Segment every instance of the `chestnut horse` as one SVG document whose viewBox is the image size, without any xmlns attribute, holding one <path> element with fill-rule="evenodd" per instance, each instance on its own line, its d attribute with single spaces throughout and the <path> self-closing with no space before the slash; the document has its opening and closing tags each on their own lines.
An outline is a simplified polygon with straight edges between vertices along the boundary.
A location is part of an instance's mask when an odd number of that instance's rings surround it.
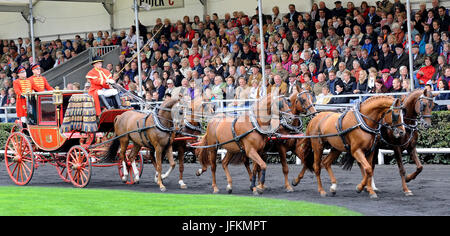
<svg viewBox="0 0 450 236">
<path fill-rule="evenodd" d="M 157 171 L 157 183 L 163 193 L 166 189 L 162 182 L 162 158 L 167 155 L 172 170 L 176 166 L 173 158 L 172 145 L 175 134 L 174 123 L 172 116 L 172 109 L 178 102 L 178 100 L 170 100 L 165 102 L 154 110 L 149 114 L 142 113 L 134 111 L 129 111 L 121 115 L 116 117 L 114 125 L 116 138 L 111 145 L 107 154 L 107 158 L 112 159 L 116 155 L 120 146 L 119 160 L 125 166 L 125 153 L 130 141 L 134 143 L 133 148 L 130 154 L 127 158 L 132 163 L 132 167 L 135 177 L 135 182 L 139 182 L 139 176 L 135 161 L 138 154 L 142 147 L 154 148 L 156 155 L 156 161 L 152 161 Z M 127 169 L 124 166 L 124 175 L 123 179 L 125 182 L 128 177 Z"/>
<path fill-rule="evenodd" d="M 403 191 L 406 196 L 411 196 L 414 194 L 409 189 L 406 184 L 417 177 L 422 172 L 423 167 L 418 157 L 416 148 L 419 135 L 418 129 L 419 125 L 426 129 L 430 128 L 431 126 L 432 111 L 434 106 L 433 97 L 432 93 L 426 90 L 416 90 L 409 94 L 403 101 L 405 126 L 407 131 L 405 136 L 401 138 L 396 138 L 394 135 L 392 130 L 382 126 L 381 133 L 381 138 L 382 142 L 380 142 L 375 151 L 375 156 L 377 156 L 380 149 L 393 150 L 395 154 L 394 156 L 398 166 L 401 178 Z M 406 176 L 406 172 L 402 160 L 402 153 L 406 150 L 416 165 L 416 170 L 413 174 Z M 373 163 L 373 168 L 375 168 L 375 163 Z M 373 183 L 373 188 L 376 188 Z"/>
<path fill-rule="evenodd" d="M 405 128 L 403 124 L 403 116 L 400 98 L 399 100 L 388 96 L 379 96 L 367 99 L 364 103 L 354 109 L 343 114 L 331 112 L 322 112 L 310 121 L 307 130 L 306 135 L 312 137 L 304 139 L 299 147 L 303 152 L 305 156 L 305 167 L 313 171 L 317 177 L 318 185 L 318 190 L 321 196 L 325 198 L 326 194 L 323 188 L 320 176 L 321 168 L 321 163 L 326 168 L 330 176 L 332 183 L 330 190 L 332 194 L 336 194 L 337 182 L 331 167 L 332 162 L 339 157 L 342 152 L 346 152 L 351 154 L 361 166 L 364 171 L 363 179 L 357 187 L 357 191 L 361 192 L 366 186 L 371 198 L 377 198 L 376 194 L 372 188 L 371 183 L 373 173 L 372 164 L 374 155 L 374 151 L 380 132 L 381 126 L 390 126 L 396 138 L 405 136 Z M 324 148 L 331 146 L 331 153 L 325 158 L 326 162 L 322 163 L 322 157 Z M 303 169 L 299 176 L 293 183 L 298 183 L 303 176 Z M 386 124 L 379 124 L 385 118 Z"/>
<path fill-rule="evenodd" d="M 208 109 L 208 107 L 205 107 L 202 103 L 202 97 L 199 97 L 193 100 L 182 102 L 185 110 L 184 115 L 183 127 L 177 133 L 176 138 L 197 137 L 207 131 L 202 128 L 201 120 L 204 116 L 205 108 Z M 192 151 L 194 154 L 194 150 L 188 146 L 189 142 L 191 145 L 194 141 L 184 140 L 178 140 L 173 143 L 173 150 L 178 151 L 179 169 L 180 174 L 179 179 L 179 184 L 181 189 L 186 189 L 187 187 L 183 180 L 184 164 L 184 159 L 186 151 Z"/>
<path fill-rule="evenodd" d="M 197 147 L 196 153 L 202 168 L 197 173 L 197 177 L 207 171 L 207 167 L 211 165 L 213 192 L 218 194 L 219 190 L 216 184 L 216 165 L 217 151 L 219 147 L 227 150 L 227 154 L 222 162 L 223 167 L 227 177 L 227 192 L 232 193 L 232 180 L 229 172 L 227 163 L 234 162 L 239 163 L 246 162 L 249 157 L 261 170 L 262 174 L 261 183 L 264 184 L 265 179 L 266 163 L 262 160 L 261 156 L 267 141 L 267 136 L 276 132 L 279 127 L 279 123 L 277 115 L 279 110 L 285 112 L 289 111 L 289 107 L 284 97 L 274 97 L 270 94 L 258 101 L 254 104 L 251 111 L 235 118 L 222 115 L 217 115 L 211 119 L 208 125 L 206 133 L 199 144 L 203 147 Z M 255 184 L 256 176 L 256 169 L 254 169 L 251 180 L 251 189 L 255 195 L 262 193 L 263 189 L 258 189 Z M 268 131 L 262 129 L 262 127 L 275 127 L 275 129 Z"/>
<path fill-rule="evenodd" d="M 289 135 L 293 134 L 296 135 L 303 132 L 303 125 L 301 119 L 300 114 L 306 114 L 306 116 L 311 116 L 317 113 L 313 103 L 312 96 L 308 90 L 304 90 L 297 86 L 297 90 L 289 97 L 291 114 L 295 117 L 290 123 L 286 123 L 286 119 L 282 119 L 280 128 L 278 133 L 284 135 Z M 288 176 L 289 172 L 289 167 L 287 163 L 287 152 L 291 151 L 298 157 L 302 159 L 303 157 L 303 153 L 297 152 L 301 150 L 297 148 L 297 143 L 302 141 L 299 139 L 292 139 L 282 140 L 277 139 L 269 141 L 270 145 L 266 145 L 265 154 L 274 148 L 279 155 L 282 166 L 282 171 L 284 175 L 285 179 L 285 183 L 284 187 L 286 192 L 292 192 L 294 191 L 289 182 Z M 260 188 L 264 188 L 264 186 L 260 186 Z"/>
</svg>

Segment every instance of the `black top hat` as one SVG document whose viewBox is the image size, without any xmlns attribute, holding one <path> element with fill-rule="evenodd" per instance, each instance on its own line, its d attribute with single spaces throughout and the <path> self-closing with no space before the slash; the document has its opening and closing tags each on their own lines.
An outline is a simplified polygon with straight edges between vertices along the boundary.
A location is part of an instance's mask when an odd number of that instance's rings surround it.
<svg viewBox="0 0 450 236">
<path fill-rule="evenodd" d="M 103 62 L 104 61 L 101 57 L 97 56 L 96 56 L 92 58 L 92 60 L 91 64 L 95 64 L 99 62 Z"/>
</svg>

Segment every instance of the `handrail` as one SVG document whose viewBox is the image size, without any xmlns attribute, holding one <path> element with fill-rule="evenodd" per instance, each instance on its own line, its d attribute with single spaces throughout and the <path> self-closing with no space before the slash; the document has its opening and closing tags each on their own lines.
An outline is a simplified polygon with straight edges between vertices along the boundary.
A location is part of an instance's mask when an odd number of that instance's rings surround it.
<svg viewBox="0 0 450 236">
<path fill-rule="evenodd" d="M 16 110 L 16 109 L 15 105 L 14 107 L 0 107 L 0 110 L 5 112 L 2 114 L 0 114 L 0 118 L 4 119 L 5 120 L 1 123 L 9 123 L 8 120 L 9 119 L 17 119 L 17 114 L 15 113 L 9 113 L 8 110 Z"/>
</svg>

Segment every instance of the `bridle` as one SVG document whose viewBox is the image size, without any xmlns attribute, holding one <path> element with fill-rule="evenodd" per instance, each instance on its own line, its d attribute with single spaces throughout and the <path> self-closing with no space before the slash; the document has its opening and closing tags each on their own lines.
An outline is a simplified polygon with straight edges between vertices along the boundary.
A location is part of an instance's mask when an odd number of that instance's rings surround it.
<svg viewBox="0 0 450 236">
<path fill-rule="evenodd" d="M 398 123 L 401 119 L 403 122 L 403 111 L 404 107 L 402 106 L 398 106 L 394 105 L 397 104 L 400 99 L 395 99 L 389 110 L 386 111 L 381 118 L 380 121 L 376 121 L 373 119 L 359 112 L 360 103 L 357 104 L 358 108 L 357 111 L 357 118 L 361 123 L 362 124 L 361 128 L 367 132 L 376 134 L 380 134 L 380 131 L 382 127 L 384 127 L 394 131 L 394 132 L 398 132 L 398 128 L 402 126 L 404 126 L 404 122 Z M 365 123 L 363 119 L 359 118 L 364 118 L 369 120 L 377 124 L 378 125 L 375 129 L 370 127 Z M 390 111 L 391 113 L 391 117 L 392 123 L 390 124 L 384 123 L 386 122 L 381 122 L 386 116 Z M 395 111 L 400 111 L 399 114 L 395 114 Z"/>
<path fill-rule="evenodd" d="M 303 91 L 297 95 L 297 99 L 296 102 L 300 102 L 302 106 L 302 110 L 303 108 L 306 112 L 306 116 L 312 116 L 316 114 L 317 114 L 317 112 L 313 113 L 310 113 L 309 109 L 314 108 L 313 98 L 311 94 L 308 90 L 304 90 L 306 91 Z M 307 94 L 306 95 L 310 102 L 310 105 L 307 107 L 305 106 L 306 102 L 307 101 L 303 98 L 302 97 L 303 94 Z"/>
<path fill-rule="evenodd" d="M 428 108 L 432 109 L 433 104 L 435 99 L 421 95 L 418 100 L 417 100 L 415 105 L 417 105 L 418 102 L 420 102 L 419 109 L 419 115 L 417 118 L 420 124 L 424 124 L 425 122 L 424 118 L 425 119 L 427 118 L 431 119 L 432 117 L 432 115 L 426 115 L 424 114 L 426 107 L 426 106 L 423 101 L 426 100 L 428 101 Z"/>
</svg>

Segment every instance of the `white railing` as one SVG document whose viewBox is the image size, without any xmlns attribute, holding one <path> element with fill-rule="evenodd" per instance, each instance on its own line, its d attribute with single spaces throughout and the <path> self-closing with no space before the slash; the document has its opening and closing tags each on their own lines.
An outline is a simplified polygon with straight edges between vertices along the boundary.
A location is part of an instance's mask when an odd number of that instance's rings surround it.
<svg viewBox="0 0 450 236">
<path fill-rule="evenodd" d="M 89 52 L 89 61 L 91 62 L 93 58 L 93 57 L 97 56 L 102 57 L 108 53 L 114 50 L 120 46 L 116 45 L 112 45 L 114 46 L 110 46 L 94 47 L 88 48 Z"/>
<path fill-rule="evenodd" d="M 2 112 L 0 115 L 0 119 L 2 122 L 3 123 L 11 123 L 7 121 L 9 120 L 13 120 L 18 119 L 17 116 L 16 112 L 15 114 L 16 107 L 15 106 L 13 107 L 0 107 L 0 111 Z"/>
</svg>

